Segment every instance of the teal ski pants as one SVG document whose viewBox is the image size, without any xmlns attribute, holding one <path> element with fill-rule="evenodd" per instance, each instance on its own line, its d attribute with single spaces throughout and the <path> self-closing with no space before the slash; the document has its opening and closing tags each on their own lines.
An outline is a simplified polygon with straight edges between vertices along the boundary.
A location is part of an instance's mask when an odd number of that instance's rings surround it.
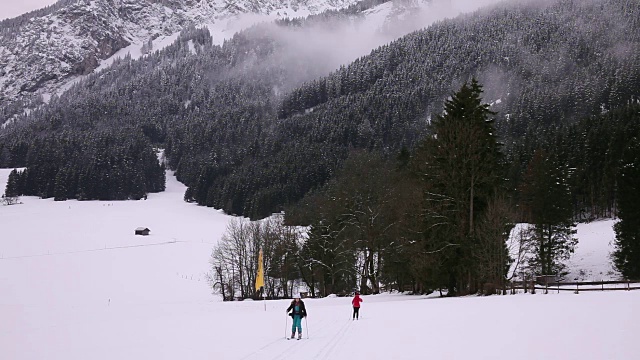
<svg viewBox="0 0 640 360">
<path fill-rule="evenodd" d="M 294 315 L 293 318 L 292 330 L 292 334 L 295 334 L 297 327 L 298 333 L 298 334 L 302 334 L 302 330 L 301 319 L 302 319 L 300 315 Z"/>
</svg>

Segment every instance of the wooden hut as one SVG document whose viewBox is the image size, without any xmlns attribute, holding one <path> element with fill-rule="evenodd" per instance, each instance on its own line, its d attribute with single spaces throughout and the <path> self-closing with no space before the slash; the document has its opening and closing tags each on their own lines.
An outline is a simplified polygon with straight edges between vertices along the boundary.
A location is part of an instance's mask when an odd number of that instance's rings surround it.
<svg viewBox="0 0 640 360">
<path fill-rule="evenodd" d="M 143 227 L 139 227 L 135 229 L 135 235 L 141 235 L 145 236 L 149 235 L 151 229 Z"/>
</svg>

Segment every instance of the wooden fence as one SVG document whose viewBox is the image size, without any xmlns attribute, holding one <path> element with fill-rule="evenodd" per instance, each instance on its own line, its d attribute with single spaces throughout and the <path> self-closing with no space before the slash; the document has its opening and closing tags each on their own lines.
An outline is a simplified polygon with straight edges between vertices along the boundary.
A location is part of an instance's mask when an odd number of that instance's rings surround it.
<svg viewBox="0 0 640 360">
<path fill-rule="evenodd" d="M 622 290 L 627 291 L 636 290 L 640 290 L 640 281 L 628 280 L 621 281 L 606 281 L 572 282 L 551 282 L 543 284 L 537 283 L 534 281 L 529 281 L 511 282 L 508 286 L 508 288 L 513 295 L 519 290 L 524 290 L 525 294 L 529 292 L 535 294 L 537 290 L 543 291 L 546 295 L 550 291 L 555 291 L 559 293 L 561 291 L 572 291 L 577 294 L 583 291 L 618 291 Z M 618 286 L 611 286 L 613 285 L 620 285 Z"/>
</svg>

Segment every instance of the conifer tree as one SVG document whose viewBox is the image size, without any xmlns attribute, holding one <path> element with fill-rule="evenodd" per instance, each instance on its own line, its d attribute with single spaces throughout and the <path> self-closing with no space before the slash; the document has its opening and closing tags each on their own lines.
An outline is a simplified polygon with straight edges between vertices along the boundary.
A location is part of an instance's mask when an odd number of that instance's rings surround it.
<svg viewBox="0 0 640 360">
<path fill-rule="evenodd" d="M 417 152 L 416 159 L 418 170 L 425 180 L 425 205 L 423 213 L 425 239 L 423 251 L 436 259 L 426 260 L 441 267 L 437 272 L 447 274 L 449 294 L 477 291 L 477 273 L 474 267 L 473 254 L 478 245 L 477 222 L 499 185 L 501 170 L 501 156 L 499 144 L 494 133 L 492 117 L 494 113 L 490 111 L 488 105 L 481 101 L 482 88 L 474 78 L 469 85 L 465 83 L 445 104 L 444 114 L 437 116 L 432 125 L 432 136 L 428 137 Z"/>
<path fill-rule="evenodd" d="M 635 279 L 640 279 L 640 204 L 638 200 L 640 197 L 640 139 L 635 138 L 625 154 L 623 165 L 620 172 L 618 189 L 619 193 L 618 208 L 620 221 L 614 226 L 616 235 L 615 246 L 616 248 L 613 254 L 613 258 L 615 266 L 626 278 Z"/>
<path fill-rule="evenodd" d="M 568 259 L 578 241 L 572 236 L 575 234 L 569 187 L 569 172 L 566 165 L 560 163 L 554 155 L 538 150 L 531 161 L 525 174 L 521 188 L 521 199 L 528 221 L 532 226 L 529 234 L 535 249 L 535 257 L 530 264 L 537 275 L 562 275 L 564 267 L 563 260 Z"/>
<path fill-rule="evenodd" d="M 23 194 L 23 190 L 21 186 L 20 187 L 21 181 L 21 176 L 22 172 L 18 172 L 16 168 L 10 172 L 5 190 L 5 197 L 15 197 Z"/>
</svg>

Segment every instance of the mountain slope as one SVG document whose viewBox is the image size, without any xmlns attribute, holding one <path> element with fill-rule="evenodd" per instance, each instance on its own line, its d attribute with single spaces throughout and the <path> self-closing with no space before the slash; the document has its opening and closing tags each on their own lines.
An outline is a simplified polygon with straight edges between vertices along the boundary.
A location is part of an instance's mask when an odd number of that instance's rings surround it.
<svg viewBox="0 0 640 360">
<path fill-rule="evenodd" d="M 250 149 L 260 149 L 258 153 L 233 156 L 236 161 L 211 159 L 195 168 L 185 160 L 204 153 L 206 146 L 196 151 L 188 136 L 175 143 L 169 136 L 169 160 L 193 191 L 187 194 L 199 203 L 222 208 L 233 213 L 263 214 L 282 203 L 293 201 L 328 178 L 345 157 L 349 149 L 361 148 L 379 151 L 395 156 L 403 146 L 411 149 L 425 134 L 430 114 L 441 112 L 443 100 L 464 81 L 476 75 L 485 87 L 485 101 L 493 103 L 502 140 L 509 145 L 523 141 L 534 143 L 549 129 L 625 105 L 640 98 L 640 8 L 638 3 L 614 0 L 582 3 L 556 0 L 539 7 L 531 2 L 524 5 L 512 5 L 437 24 L 423 31 L 416 32 L 378 49 L 327 77 L 315 80 L 291 92 L 279 103 L 278 120 L 272 123 L 273 129 L 256 144 L 251 143 Z"/>
<path fill-rule="evenodd" d="M 117 136 L 145 136 L 158 146 L 165 146 L 169 165 L 189 188 L 185 199 L 233 213 L 259 218 L 296 201 L 329 178 L 352 148 L 365 148 L 393 156 L 403 147 L 412 148 L 426 133 L 429 116 L 440 111 L 444 99 L 463 82 L 475 75 L 485 86 L 485 100 L 492 102 L 504 142 L 511 144 L 523 140 L 534 142 L 552 126 L 558 126 L 625 105 L 640 95 L 640 65 L 639 3 L 620 0 L 598 0 L 585 3 L 560 0 L 539 5 L 533 1 L 520 4 L 506 4 L 456 19 L 443 21 L 386 45 L 323 78 L 338 61 L 324 50 L 322 40 L 346 37 L 331 17 L 263 24 L 237 34 L 221 46 L 214 46 L 208 29 L 188 29 L 173 45 L 136 61 L 127 58 L 73 86 L 65 95 L 21 118 L 21 124 L 0 131 L 0 164 L 7 166 L 29 166 L 37 163 L 34 139 L 44 136 L 64 138 L 78 132 L 99 129 L 127 129 Z M 66 164 L 75 158 L 66 156 L 58 161 Z M 347 41 L 344 50 L 356 47 Z M 339 43 L 328 41 L 329 49 Z"/>
<path fill-rule="evenodd" d="M 34 94 L 46 95 L 59 89 L 65 82 L 78 76 L 88 74 L 98 67 L 101 61 L 107 59 L 121 49 L 135 43 L 142 44 L 158 38 L 172 35 L 191 25 L 214 24 L 235 15 L 246 13 L 269 14 L 275 13 L 277 17 L 307 15 L 329 9 L 339 9 L 354 4 L 355 0 L 309 0 L 285 2 L 278 0 L 237 0 L 233 1 L 211 0 L 201 1 L 183 0 L 79 0 L 65 2 L 53 8 L 49 14 L 18 21 L 5 21 L 0 23 L 0 90 L 0 102 L 6 104 Z"/>
</svg>

